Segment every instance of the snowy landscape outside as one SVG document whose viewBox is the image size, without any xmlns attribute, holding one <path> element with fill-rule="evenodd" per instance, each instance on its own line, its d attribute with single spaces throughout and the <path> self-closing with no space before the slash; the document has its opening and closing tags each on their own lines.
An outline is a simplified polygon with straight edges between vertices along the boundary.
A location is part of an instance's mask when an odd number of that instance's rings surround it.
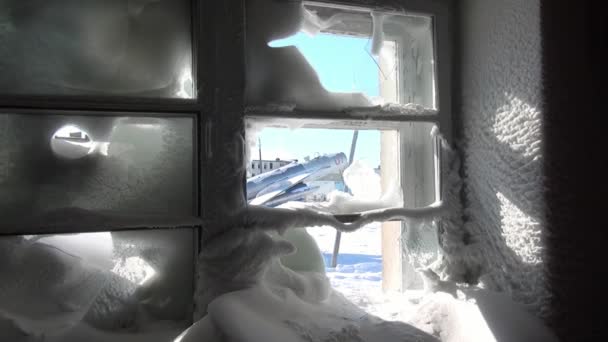
<svg viewBox="0 0 608 342">
<path fill-rule="evenodd" d="M 385 293 L 382 288 L 381 223 L 373 223 L 353 233 L 342 234 L 339 254 L 336 268 L 331 267 L 331 263 L 336 231 L 330 227 L 319 227 L 307 228 L 308 233 L 314 238 L 322 252 L 326 267 L 326 274 L 330 281 L 333 288 L 346 296 L 352 302 L 370 314 L 391 321 L 396 320 L 407 321 L 415 310 L 415 305 L 422 295 L 422 290 L 410 290 L 404 293 L 393 292 Z"/>
</svg>

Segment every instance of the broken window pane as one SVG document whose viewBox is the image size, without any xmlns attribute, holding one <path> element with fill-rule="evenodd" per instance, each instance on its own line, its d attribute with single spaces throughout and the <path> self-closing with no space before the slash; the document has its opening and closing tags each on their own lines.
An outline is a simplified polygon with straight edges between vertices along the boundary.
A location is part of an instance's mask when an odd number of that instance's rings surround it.
<svg viewBox="0 0 608 342">
<path fill-rule="evenodd" d="M 320 110 L 333 110 L 351 107 L 366 107 L 390 103 L 415 104 L 428 109 L 436 109 L 432 18 L 428 16 L 373 11 L 369 9 L 307 2 L 280 2 L 264 0 L 248 1 L 247 72 L 246 99 L 249 105 L 260 106 L 271 104 L 294 105 L 299 109 Z M 275 11 L 281 20 L 267 20 Z"/>
<path fill-rule="evenodd" d="M 193 135 L 194 119 L 190 117 L 158 118 L 154 117 L 127 117 L 68 115 L 0 114 L 0 209 L 4 222 L 17 222 L 65 209 L 73 208 L 130 215 L 152 215 L 189 216 L 195 214 L 194 158 Z"/>
<path fill-rule="evenodd" d="M 11 236 L 0 237 L 0 280 L 0 336 L 15 336 L 11 341 L 30 341 L 32 336 L 44 336 L 54 341 L 83 341 L 95 337 L 94 341 L 114 341 L 118 332 L 134 336 L 147 333 L 152 327 L 156 334 L 174 338 L 190 323 L 192 311 L 193 281 L 194 233 L 192 229 L 171 229 L 53 235 Z"/>
<path fill-rule="evenodd" d="M 58 95 L 113 95 L 146 97 L 193 98 L 190 2 L 186 0 L 94 0 L 88 1 L 66 0 L 45 1 L 37 0 L 0 0 L 0 93 Z"/>
</svg>

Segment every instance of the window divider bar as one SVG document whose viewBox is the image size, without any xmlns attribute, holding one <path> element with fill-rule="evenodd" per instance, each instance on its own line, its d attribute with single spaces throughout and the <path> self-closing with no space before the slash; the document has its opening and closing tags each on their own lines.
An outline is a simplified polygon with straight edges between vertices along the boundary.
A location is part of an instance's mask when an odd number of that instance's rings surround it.
<svg viewBox="0 0 608 342">
<path fill-rule="evenodd" d="M 102 97 L 74 96 L 76 97 L 52 96 L 31 96 L 9 95 L 0 95 L 0 109 L 5 110 L 9 108 L 19 109 L 62 110 L 95 111 L 101 113 L 105 111 L 136 112 L 158 112 L 169 113 L 192 113 L 205 111 L 202 104 L 195 100 L 187 99 L 168 99 L 146 98 Z"/>
<path fill-rule="evenodd" d="M 200 120 L 199 115 L 201 114 L 196 112 L 158 111 L 157 110 L 151 111 L 139 111 L 133 112 L 127 111 L 123 108 L 118 110 L 91 110 L 55 108 L 38 108 L 28 109 L 12 107 L 0 107 L 0 113 L 5 114 L 34 115 L 47 115 L 84 116 L 107 117 L 141 117 L 164 118 L 170 119 L 173 118 L 192 118 L 195 120 Z"/>
<path fill-rule="evenodd" d="M 106 215 L 90 213 L 85 216 L 81 215 L 65 215 L 64 219 L 60 221 L 44 220 L 43 219 L 17 223 L 11 222 L 3 222 L 0 226 L 0 236 L 35 235 L 100 232 L 131 230 L 167 229 L 190 228 L 195 228 L 200 227 L 203 223 L 202 219 L 194 216 L 164 217 L 135 216 L 127 217 L 114 217 L 110 215 Z"/>
<path fill-rule="evenodd" d="M 440 114 L 426 115 L 384 114 L 375 115 L 344 112 L 334 111 L 336 112 L 318 111 L 301 111 L 297 110 L 291 111 L 266 111 L 248 110 L 246 113 L 246 118 L 251 119 L 275 119 L 304 120 L 308 119 L 317 120 L 342 121 L 353 121 L 370 122 L 387 123 L 394 122 L 398 123 L 411 122 L 429 122 L 438 123 L 442 120 Z"/>
</svg>

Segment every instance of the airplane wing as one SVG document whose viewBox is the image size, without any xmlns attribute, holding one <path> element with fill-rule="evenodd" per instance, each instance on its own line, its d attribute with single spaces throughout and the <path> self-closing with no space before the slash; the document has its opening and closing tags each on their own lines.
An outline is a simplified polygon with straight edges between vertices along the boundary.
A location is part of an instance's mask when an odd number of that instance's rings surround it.
<svg viewBox="0 0 608 342">
<path fill-rule="evenodd" d="M 269 187 L 261 191 L 260 192 L 257 197 L 254 198 L 248 203 L 254 205 L 261 205 L 284 193 L 304 180 L 313 173 L 303 173 L 284 180 Z"/>
</svg>

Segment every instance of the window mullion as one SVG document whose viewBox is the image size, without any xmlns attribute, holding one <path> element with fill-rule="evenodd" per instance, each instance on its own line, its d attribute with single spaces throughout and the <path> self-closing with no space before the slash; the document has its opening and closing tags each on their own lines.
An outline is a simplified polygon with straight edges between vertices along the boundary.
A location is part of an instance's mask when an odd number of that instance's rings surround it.
<svg viewBox="0 0 608 342">
<path fill-rule="evenodd" d="M 73 96 L 68 97 L 64 96 L 35 96 L 13 95 L 0 95 L 0 108 L 14 108 L 44 110 L 56 110 L 111 111 L 140 112 L 192 113 L 199 112 L 202 108 L 202 104 L 194 100 L 174 99 L 156 99 L 113 97 Z"/>
<path fill-rule="evenodd" d="M 202 142 L 205 152 L 201 155 L 203 186 L 201 204 L 201 211 L 209 229 L 204 229 L 201 238 L 205 239 L 207 234 L 212 235 L 224 229 L 227 224 L 231 224 L 226 218 L 231 217 L 246 205 L 244 190 L 244 181 L 246 176 L 245 159 L 243 103 L 245 59 L 244 54 L 245 34 L 244 1 L 207 1 L 201 3 L 203 16 L 201 24 L 203 29 L 200 44 L 204 44 L 199 50 L 199 69 L 202 73 L 199 85 L 199 92 L 201 100 L 209 110 L 204 120 L 206 139 Z"/>
</svg>

